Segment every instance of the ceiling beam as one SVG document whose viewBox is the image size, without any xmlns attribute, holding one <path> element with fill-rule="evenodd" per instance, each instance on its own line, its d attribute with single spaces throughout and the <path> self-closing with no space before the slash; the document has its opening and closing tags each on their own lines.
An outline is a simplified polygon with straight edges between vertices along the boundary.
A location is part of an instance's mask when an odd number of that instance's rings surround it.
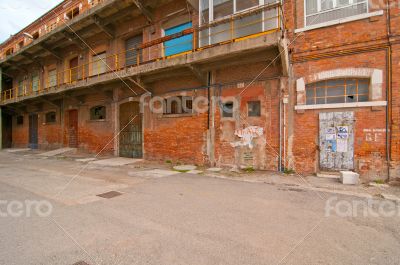
<svg viewBox="0 0 400 265">
<path fill-rule="evenodd" d="M 59 60 L 62 60 L 61 56 L 56 52 L 45 44 L 44 43 L 40 43 L 39 46 L 43 49 L 48 52 Z"/>
<path fill-rule="evenodd" d="M 151 11 L 143 5 L 141 1 L 139 0 L 132 0 L 135 5 L 145 17 L 147 19 L 149 23 L 153 23 L 153 15 Z"/>
<path fill-rule="evenodd" d="M 112 39 L 114 38 L 115 34 L 114 35 L 113 31 L 110 26 L 106 26 L 105 24 L 99 16 L 95 15 L 91 18 L 93 18 L 93 22 L 105 33 Z"/>
<path fill-rule="evenodd" d="M 70 42 L 72 42 L 77 45 L 77 46 L 83 50 L 87 47 L 86 46 L 84 42 L 81 38 L 77 37 L 77 33 L 72 33 L 67 31 L 63 31 L 62 33 L 66 39 L 67 38 Z"/>
</svg>

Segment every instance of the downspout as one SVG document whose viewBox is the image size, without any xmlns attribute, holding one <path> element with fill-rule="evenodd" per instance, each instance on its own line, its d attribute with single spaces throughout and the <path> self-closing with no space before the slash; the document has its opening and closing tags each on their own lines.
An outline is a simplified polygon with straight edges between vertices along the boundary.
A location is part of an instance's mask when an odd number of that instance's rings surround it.
<svg viewBox="0 0 400 265">
<path fill-rule="evenodd" d="M 387 52 L 386 60 L 387 68 L 387 88 L 386 99 L 387 103 L 386 108 L 386 151 L 387 173 L 387 181 L 390 181 L 390 173 L 391 151 L 392 132 L 391 134 L 392 127 L 391 124 L 392 101 L 391 96 L 392 98 L 392 51 L 390 39 L 391 35 L 391 20 L 390 13 L 389 0 L 387 0 L 386 10 L 387 30 L 388 45 Z"/>
<path fill-rule="evenodd" d="M 279 98 L 279 152 L 278 167 L 278 171 L 280 172 L 284 171 L 282 169 L 282 95 L 281 86 L 281 82 L 279 82 L 279 89 L 280 93 Z"/>
<path fill-rule="evenodd" d="M 0 107 L 0 151 L 3 147 L 3 122 L 2 107 Z M 2 79 L 2 69 L 0 66 L 0 102 L 2 99 L 2 82 L 3 84 Z"/>
</svg>

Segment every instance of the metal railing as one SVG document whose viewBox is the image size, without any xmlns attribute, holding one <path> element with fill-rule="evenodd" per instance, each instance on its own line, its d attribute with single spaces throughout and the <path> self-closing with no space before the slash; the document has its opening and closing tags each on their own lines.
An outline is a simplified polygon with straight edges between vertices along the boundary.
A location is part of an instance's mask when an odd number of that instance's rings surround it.
<svg viewBox="0 0 400 265">
<path fill-rule="evenodd" d="M 32 81 L 24 81 L 24 89 L 21 91 L 17 88 L 10 89 L 2 92 L 1 97 L 2 101 L 16 100 L 28 96 L 32 96 L 43 94 L 51 90 L 56 90 L 63 86 L 74 85 L 81 81 L 148 63 L 167 59 L 195 52 L 219 45 L 235 42 L 278 31 L 283 28 L 282 10 L 279 2 L 272 4 L 258 7 L 240 14 L 236 14 L 224 19 L 198 27 L 191 27 L 173 35 L 167 36 L 142 44 L 137 47 L 99 59 L 95 54 L 90 62 L 58 72 L 52 76 L 40 77 L 38 89 L 34 91 L 32 88 Z"/>
</svg>

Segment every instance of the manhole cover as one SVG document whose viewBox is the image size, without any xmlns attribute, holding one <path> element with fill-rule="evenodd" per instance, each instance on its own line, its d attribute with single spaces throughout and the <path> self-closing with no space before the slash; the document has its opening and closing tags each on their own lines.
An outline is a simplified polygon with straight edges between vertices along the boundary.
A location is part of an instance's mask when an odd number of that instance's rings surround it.
<svg viewBox="0 0 400 265">
<path fill-rule="evenodd" d="M 122 195 L 122 193 L 115 191 L 111 191 L 109 192 L 97 195 L 99 197 L 106 198 L 104 199 L 109 199 Z"/>
<path fill-rule="evenodd" d="M 79 262 L 72 264 L 75 265 L 91 265 L 83 261 L 79 261 Z"/>
</svg>

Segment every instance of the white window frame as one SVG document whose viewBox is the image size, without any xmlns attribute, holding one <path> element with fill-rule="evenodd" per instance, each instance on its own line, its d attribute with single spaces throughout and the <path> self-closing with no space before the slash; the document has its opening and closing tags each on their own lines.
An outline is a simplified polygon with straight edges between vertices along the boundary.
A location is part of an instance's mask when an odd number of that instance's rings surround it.
<svg viewBox="0 0 400 265">
<path fill-rule="evenodd" d="M 307 14 L 307 0 L 304 0 L 303 4 L 304 6 L 304 27 L 314 26 L 312 25 L 307 25 L 307 17 L 326 13 L 330 12 L 334 10 L 338 10 L 346 8 L 353 6 L 356 6 L 362 4 L 367 4 L 367 10 L 365 14 L 367 14 L 370 12 L 369 7 L 369 0 L 364 0 L 360 2 L 356 2 L 355 0 L 349 0 L 349 4 L 344 6 L 337 7 L 338 1 L 339 0 L 333 0 L 333 8 L 325 10 L 322 11 L 321 8 L 322 4 L 322 0 L 317 0 L 317 12 L 311 14 Z M 325 23 L 330 21 L 325 21 L 327 22 L 322 22 L 320 23 Z"/>
<path fill-rule="evenodd" d="M 208 23 L 214 22 L 225 19 L 231 16 L 232 15 L 228 15 L 224 17 L 214 20 L 214 6 L 213 4 L 214 0 L 208 0 L 209 4 L 209 19 Z M 237 6 L 236 1 L 238 0 L 233 0 L 233 15 L 238 13 L 245 12 L 251 9 L 255 8 L 256 7 L 251 7 L 243 10 L 237 11 Z M 201 16 L 203 10 L 202 9 L 202 1 L 200 0 L 199 3 L 199 15 Z M 259 5 L 257 6 L 262 6 L 266 0 L 259 0 Z M 200 18 L 200 26 L 202 25 L 202 21 Z"/>
</svg>

